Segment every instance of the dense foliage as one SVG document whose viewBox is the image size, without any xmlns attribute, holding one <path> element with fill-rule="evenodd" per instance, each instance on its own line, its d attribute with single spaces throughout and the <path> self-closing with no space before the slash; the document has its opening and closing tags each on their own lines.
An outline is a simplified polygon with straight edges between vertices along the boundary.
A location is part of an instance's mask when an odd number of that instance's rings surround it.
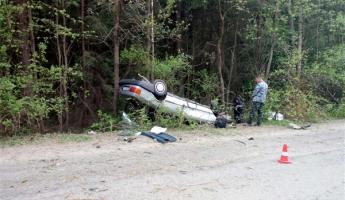
<svg viewBox="0 0 345 200">
<path fill-rule="evenodd" d="M 280 111 L 291 119 L 312 120 L 328 117 L 345 117 L 345 2 L 341 0 L 192 0 L 68 0 L 1 0 L 0 5 L 0 131 L 3 136 L 27 132 L 66 131 L 88 127 L 99 119 L 101 124 L 118 123 L 116 117 L 123 105 L 123 99 L 119 98 L 117 92 L 119 79 L 141 74 L 152 79 L 159 78 L 167 81 L 170 92 L 207 104 L 213 99 L 217 98 L 227 107 L 235 94 L 240 94 L 248 103 L 253 86 L 253 77 L 257 74 L 263 74 L 270 87 L 269 97 L 266 110 Z"/>
</svg>

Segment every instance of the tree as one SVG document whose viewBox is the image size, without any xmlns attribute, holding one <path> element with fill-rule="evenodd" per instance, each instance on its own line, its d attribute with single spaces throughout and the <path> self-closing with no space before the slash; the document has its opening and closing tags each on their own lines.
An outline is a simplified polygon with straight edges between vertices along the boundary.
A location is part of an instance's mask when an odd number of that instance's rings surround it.
<svg viewBox="0 0 345 200">
<path fill-rule="evenodd" d="M 118 92 L 120 79 L 136 77 L 138 73 L 146 75 L 149 79 L 160 78 L 166 81 L 170 92 L 195 100 L 204 104 L 209 104 L 211 99 L 220 98 L 223 103 L 229 103 L 235 94 L 240 94 L 246 101 L 250 101 L 250 93 L 254 85 L 251 80 L 255 74 L 265 72 L 265 77 L 269 78 L 270 90 L 268 109 L 280 108 L 288 115 L 300 119 L 311 117 L 301 113 L 313 113 L 327 112 L 342 113 L 344 82 L 342 73 L 345 32 L 344 0 L 338 0 L 244 0 L 134 0 L 128 1 L 116 0 L 112 1 L 102 0 L 5 0 L 0 3 L 0 131 L 11 134 L 22 131 L 66 131 L 72 128 L 85 128 L 97 120 L 96 113 L 108 113 L 106 119 L 114 122 L 122 105 Z"/>
<path fill-rule="evenodd" d="M 299 9 L 298 18 L 298 47 L 299 61 L 297 65 L 297 71 L 296 69 L 297 74 L 297 78 L 300 79 L 302 70 L 302 66 L 303 48 L 303 32 L 304 14 L 303 8 L 302 5 Z"/>
<path fill-rule="evenodd" d="M 223 10 L 224 6 L 224 2 L 220 0 L 218 0 L 218 10 L 220 23 L 219 28 L 219 34 L 217 44 L 217 66 L 219 77 L 220 84 L 221 100 L 224 105 L 225 102 L 225 86 L 223 77 L 224 59 L 224 46 L 223 41 L 225 29 L 225 14 Z"/>
<path fill-rule="evenodd" d="M 268 78 L 269 76 L 272 63 L 273 58 L 274 50 L 276 43 L 276 36 L 277 22 L 280 9 L 280 0 L 277 0 L 276 3 L 274 12 L 274 16 L 272 26 L 271 46 L 269 56 L 269 60 L 266 69 L 265 77 Z"/>
<path fill-rule="evenodd" d="M 30 44 L 29 23 L 28 0 L 14 0 L 13 2 L 21 8 L 20 10 L 18 28 L 18 37 L 20 41 L 20 62 L 27 75 L 30 73 L 29 67 L 30 63 L 31 52 L 30 51 Z M 24 91 L 24 95 L 30 95 L 31 91 L 31 86 L 28 85 Z"/>
<path fill-rule="evenodd" d="M 114 101 L 113 106 L 115 115 L 118 111 L 118 106 L 119 88 L 119 83 L 120 75 L 119 77 L 120 59 L 120 35 L 119 37 L 120 31 L 120 18 L 121 4 L 121 0 L 115 0 L 114 7 L 114 31 L 113 36 L 114 50 L 113 55 L 114 53 Z"/>
</svg>

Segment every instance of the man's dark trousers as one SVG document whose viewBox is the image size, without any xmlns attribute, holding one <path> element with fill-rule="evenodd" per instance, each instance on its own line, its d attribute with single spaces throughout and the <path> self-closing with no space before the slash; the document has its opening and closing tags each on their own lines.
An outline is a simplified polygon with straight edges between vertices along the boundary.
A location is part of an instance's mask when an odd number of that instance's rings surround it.
<svg viewBox="0 0 345 200">
<path fill-rule="evenodd" d="M 252 104 L 252 108 L 249 119 L 248 124 L 252 124 L 252 120 L 254 119 L 256 113 L 258 114 L 257 123 L 258 126 L 260 126 L 262 122 L 263 118 L 263 111 L 264 103 L 260 102 L 253 101 Z"/>
</svg>

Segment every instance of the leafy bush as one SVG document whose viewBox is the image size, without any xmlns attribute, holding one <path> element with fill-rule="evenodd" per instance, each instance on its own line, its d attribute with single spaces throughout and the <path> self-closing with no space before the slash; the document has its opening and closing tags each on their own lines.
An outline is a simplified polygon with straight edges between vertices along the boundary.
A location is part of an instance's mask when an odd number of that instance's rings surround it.
<svg viewBox="0 0 345 200">
<path fill-rule="evenodd" d="M 169 128 L 195 128 L 197 125 L 197 123 L 191 120 L 187 120 L 183 115 L 182 111 L 180 111 L 174 114 L 169 113 L 163 108 L 159 108 L 153 112 L 151 111 L 153 110 L 147 107 L 143 107 L 143 108 L 135 110 L 131 110 L 133 111 L 129 113 L 128 114 L 131 120 L 137 124 L 140 131 L 145 130 L 150 130 L 154 125 Z"/>
<path fill-rule="evenodd" d="M 266 105 L 266 117 L 268 111 L 271 111 L 283 113 L 286 118 L 295 120 L 304 121 L 318 121 L 326 116 L 325 112 L 317 102 L 320 101 L 320 98 L 314 95 L 312 92 L 304 91 L 291 85 L 285 89 L 281 90 L 273 88 L 272 87 L 269 91 L 268 97 Z"/>
<path fill-rule="evenodd" d="M 152 126 L 152 121 L 149 116 L 148 111 L 149 108 L 145 106 L 139 109 L 135 110 L 134 110 L 129 113 L 128 114 L 131 120 L 137 124 L 140 128 L 142 130 L 147 130 L 151 128 Z"/>
<path fill-rule="evenodd" d="M 14 135 L 23 132 L 43 131 L 44 127 L 44 120 L 53 116 L 61 115 L 61 110 L 65 109 L 63 106 L 68 99 L 62 98 L 60 93 L 55 88 L 61 80 L 63 70 L 61 66 L 52 66 L 48 68 L 43 65 L 46 62 L 45 53 L 47 45 L 44 43 L 38 43 L 38 50 L 32 56 L 31 64 L 27 67 L 30 73 L 24 71 L 0 77 L 0 134 L 5 135 Z M 72 69 L 66 73 L 70 74 L 70 80 L 74 82 L 73 78 L 78 76 L 78 70 Z M 17 65 L 19 66 L 11 66 L 14 71 L 19 70 L 24 66 Z"/>
<path fill-rule="evenodd" d="M 205 101 L 209 103 L 212 99 L 219 98 L 218 87 L 219 89 L 219 83 L 217 75 L 213 73 L 209 73 L 206 69 L 203 69 L 199 71 L 196 71 L 194 75 L 195 77 L 193 84 L 188 86 L 188 90 L 189 90 L 193 99 L 197 99 L 201 97 L 206 97 Z"/>
<path fill-rule="evenodd" d="M 98 110 L 98 117 L 99 121 L 92 124 L 90 128 L 90 129 L 100 131 L 102 132 L 113 131 L 117 128 L 118 128 L 118 124 L 120 121 L 118 117 L 114 116 L 111 114 L 106 113 L 101 111 L 102 110 Z"/>
<path fill-rule="evenodd" d="M 329 115 L 334 118 L 345 119 L 345 103 L 343 102 L 342 102 L 338 104 L 329 104 L 328 109 L 328 111 L 327 109 Z"/>
<path fill-rule="evenodd" d="M 184 124 L 185 119 L 180 110 L 177 114 L 167 114 L 163 108 L 161 108 L 157 110 L 155 116 L 155 124 L 157 124 L 157 125 L 169 128 L 181 128 Z"/>
<path fill-rule="evenodd" d="M 189 57 L 183 54 L 178 54 L 180 55 L 166 57 L 165 59 L 159 60 L 155 60 L 154 63 L 154 71 L 155 77 L 161 79 L 165 80 L 170 91 L 175 92 L 173 91 L 178 91 L 181 85 L 184 85 L 183 81 L 191 72 L 191 66 L 188 61 Z"/>
</svg>

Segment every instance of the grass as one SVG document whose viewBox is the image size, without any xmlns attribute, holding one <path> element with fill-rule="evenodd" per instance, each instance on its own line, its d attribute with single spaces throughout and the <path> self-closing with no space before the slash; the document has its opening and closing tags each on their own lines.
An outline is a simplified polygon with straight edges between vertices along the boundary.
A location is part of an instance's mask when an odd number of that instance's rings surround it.
<svg viewBox="0 0 345 200">
<path fill-rule="evenodd" d="M 75 134 L 71 133 L 69 134 L 63 133 L 65 134 L 57 133 L 53 133 L 49 134 L 45 134 L 23 135 L 18 135 L 10 137 L 0 137 L 0 147 L 10 146 L 14 146 L 32 144 L 38 144 L 46 142 L 67 143 L 73 142 L 78 143 L 84 142 L 92 140 L 95 137 L 91 135 L 85 134 Z M 180 128 L 169 128 L 167 132 L 176 133 L 180 133 L 195 134 L 197 135 L 201 133 L 208 135 L 221 135 L 219 136 L 237 134 L 241 131 L 235 128 L 233 129 L 229 128 L 225 129 L 217 129 L 210 125 L 198 125 L 192 124 L 192 126 L 187 125 Z M 287 120 L 278 121 L 276 120 L 265 120 L 262 125 L 269 126 L 283 126 L 287 127 L 291 121 Z M 104 133 L 101 135 L 108 134 L 109 133 Z M 95 135 L 96 139 L 99 135 Z"/>
<path fill-rule="evenodd" d="M 265 125 L 278 126 L 288 126 L 290 122 L 289 120 L 280 120 L 282 121 L 274 120 L 266 120 L 262 123 Z"/>
<path fill-rule="evenodd" d="M 32 144 L 39 144 L 45 142 L 51 141 L 59 143 L 65 143 L 74 142 L 78 143 L 88 141 L 92 139 L 92 135 L 82 134 L 70 134 L 50 133 L 52 134 L 47 134 L 41 135 L 41 134 L 21 136 L 3 137 L 0 138 L 0 147 L 13 146 L 23 145 Z"/>
<path fill-rule="evenodd" d="M 50 137 L 54 139 L 59 143 L 65 143 L 74 142 L 78 143 L 88 141 L 92 139 L 92 137 L 91 135 L 83 134 L 48 134 L 48 138 Z"/>
</svg>

